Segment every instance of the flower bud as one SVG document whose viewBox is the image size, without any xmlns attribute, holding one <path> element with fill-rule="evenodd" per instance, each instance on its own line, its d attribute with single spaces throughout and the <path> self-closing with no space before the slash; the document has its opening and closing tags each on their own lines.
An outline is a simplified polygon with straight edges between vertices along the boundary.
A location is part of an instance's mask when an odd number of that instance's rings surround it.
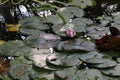
<svg viewBox="0 0 120 80">
<path fill-rule="evenodd" d="M 74 30 L 68 29 L 67 28 L 66 33 L 67 37 L 73 38 L 76 34 L 76 32 Z"/>
</svg>

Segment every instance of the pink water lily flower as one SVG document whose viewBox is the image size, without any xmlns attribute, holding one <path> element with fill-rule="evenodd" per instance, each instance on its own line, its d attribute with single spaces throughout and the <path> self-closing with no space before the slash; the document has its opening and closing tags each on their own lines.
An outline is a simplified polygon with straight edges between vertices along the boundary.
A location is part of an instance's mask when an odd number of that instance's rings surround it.
<svg viewBox="0 0 120 80">
<path fill-rule="evenodd" d="M 75 31 L 71 29 L 67 29 L 66 32 L 66 36 L 72 38 L 76 35 L 76 32 Z"/>
</svg>

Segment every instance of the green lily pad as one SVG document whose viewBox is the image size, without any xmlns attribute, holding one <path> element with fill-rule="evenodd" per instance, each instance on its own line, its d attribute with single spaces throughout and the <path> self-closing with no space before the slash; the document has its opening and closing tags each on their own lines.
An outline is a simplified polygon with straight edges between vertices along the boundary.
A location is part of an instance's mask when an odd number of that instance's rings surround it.
<svg viewBox="0 0 120 80">
<path fill-rule="evenodd" d="M 13 80 L 13 78 L 10 78 L 12 77 L 8 74 L 1 74 L 0 77 L 1 80 Z"/>
<path fill-rule="evenodd" d="M 93 25 L 92 26 L 86 27 L 87 35 L 94 39 L 99 39 L 103 37 L 103 36 L 109 32 L 109 28 L 108 27 L 104 27 Z"/>
<path fill-rule="evenodd" d="M 61 14 L 66 17 L 66 16 L 70 19 L 74 17 L 74 16 L 81 17 L 85 14 L 84 13 L 83 9 L 82 9 L 78 7 L 66 7 L 60 11 L 63 12 Z"/>
<path fill-rule="evenodd" d="M 36 22 L 40 22 L 40 23 L 44 21 L 41 17 L 35 16 L 34 17 L 30 17 L 21 19 L 19 21 L 20 24 L 23 24 L 27 22 L 34 22 L 32 21 Z"/>
<path fill-rule="evenodd" d="M 54 47 L 58 44 L 56 43 L 59 43 L 61 40 L 60 36 L 59 36 L 52 34 L 42 33 L 44 34 L 34 35 L 30 36 L 25 39 L 26 46 L 27 45 L 31 47 L 42 48 L 49 48 Z"/>
<path fill-rule="evenodd" d="M 120 56 L 119 52 L 111 50 L 107 51 L 101 53 L 104 54 L 108 55 L 112 57 L 116 57 Z"/>
<path fill-rule="evenodd" d="M 72 5 L 76 5 L 82 7 L 80 8 L 84 8 L 88 6 L 92 6 L 96 4 L 94 0 L 72 0 L 72 2 L 68 4 Z"/>
<path fill-rule="evenodd" d="M 66 66 L 66 64 L 62 63 L 66 57 L 66 55 L 59 53 L 54 53 L 49 55 L 48 54 L 46 61 L 51 64 L 57 66 Z"/>
<path fill-rule="evenodd" d="M 38 67 L 33 66 L 31 71 L 30 74 L 30 78 L 34 80 L 54 80 L 54 75 L 52 71 L 41 69 Z"/>
<path fill-rule="evenodd" d="M 29 74 L 28 71 L 30 70 L 31 66 L 30 65 L 22 64 L 24 63 L 21 63 L 17 64 L 11 65 L 9 72 L 9 75 L 14 79 L 27 80 L 31 79 L 29 78 Z"/>
<path fill-rule="evenodd" d="M 91 58 L 84 60 L 85 62 L 95 64 L 109 62 L 107 61 L 111 60 L 111 57 L 107 55 L 98 54 L 96 55 L 92 58 Z"/>
<path fill-rule="evenodd" d="M 83 24 L 83 26 L 89 25 L 93 24 L 93 21 L 89 19 L 85 18 L 75 18 L 74 20 L 73 18 L 73 23 L 74 23 L 78 26 L 81 24 Z"/>
<path fill-rule="evenodd" d="M 62 54 L 58 53 L 56 54 L 52 54 L 47 57 L 47 62 L 53 65 L 64 67 L 67 67 L 74 66 L 78 65 L 80 61 L 78 57 L 81 56 L 79 54 L 75 54 L 67 56 L 61 53 Z"/>
<path fill-rule="evenodd" d="M 76 79 L 76 74 L 75 74 L 77 69 L 72 67 L 73 68 L 66 68 L 60 71 L 56 71 L 55 74 L 55 79 L 58 80 L 76 80 L 74 79 L 78 80 L 80 79 Z"/>
<path fill-rule="evenodd" d="M 65 29 L 63 24 L 54 24 L 52 27 L 53 31 L 57 34 L 61 36 L 67 37 L 66 36 L 66 32 L 65 34 L 66 28 Z"/>
<path fill-rule="evenodd" d="M 110 60 L 111 60 L 112 56 L 111 58 L 110 56 L 99 53 L 96 51 L 92 51 L 84 54 L 80 54 L 82 55 L 79 57 L 81 60 L 86 62 L 89 63 L 93 64 L 104 63 Z"/>
<path fill-rule="evenodd" d="M 75 24 L 75 27 L 73 29 L 77 32 L 86 32 L 85 27 L 86 27 L 86 23 L 83 22 L 79 19 L 77 18 L 73 20 L 73 24 Z"/>
<path fill-rule="evenodd" d="M 112 68 L 102 69 L 101 68 L 101 72 L 107 75 L 112 76 L 117 76 L 115 77 L 119 76 L 120 78 L 120 65 L 118 63 L 116 66 Z"/>
<path fill-rule="evenodd" d="M 30 48 L 26 46 L 23 42 L 24 41 L 18 40 L 12 40 L 14 41 L 9 41 L 5 43 L 0 45 L 0 54 L 4 56 L 18 56 L 22 54 L 25 54 L 30 52 Z"/>
<path fill-rule="evenodd" d="M 94 56 L 98 54 L 98 52 L 96 51 L 91 51 L 87 53 L 80 53 L 81 57 L 80 55 L 79 57 L 82 61 L 88 59 L 95 57 Z"/>
<path fill-rule="evenodd" d="M 46 22 L 40 17 L 35 17 L 37 16 L 34 17 L 24 18 L 19 21 L 20 25 L 21 23 L 22 25 L 19 30 L 21 33 L 28 34 L 37 34 L 43 32 L 40 30 L 45 30 L 50 28 L 47 24 L 43 24 Z"/>
<path fill-rule="evenodd" d="M 50 70 L 56 70 L 59 68 L 56 68 L 52 66 L 52 67 L 47 65 L 46 60 L 47 56 L 50 54 L 51 54 L 49 49 L 39 49 L 36 48 L 32 49 L 30 54 L 26 55 L 27 58 L 33 61 L 33 64 L 38 67 L 43 69 Z"/>
<path fill-rule="evenodd" d="M 78 78 L 81 78 L 78 80 L 104 80 L 104 78 L 100 71 L 96 69 L 88 69 L 80 71 L 77 72 Z"/>
<path fill-rule="evenodd" d="M 117 65 L 117 62 L 113 60 L 110 60 L 104 63 L 98 64 L 94 64 L 93 67 L 102 68 L 109 68 L 113 67 Z"/>
<path fill-rule="evenodd" d="M 120 15 L 119 15 L 115 17 L 114 18 L 114 22 L 118 24 L 120 24 Z"/>
<path fill-rule="evenodd" d="M 95 49 L 95 44 L 89 41 L 86 41 L 80 38 L 73 40 L 64 41 L 58 44 L 57 49 L 57 50 L 65 52 L 63 51 L 71 51 L 75 52 L 84 51 L 91 51 Z"/>
<path fill-rule="evenodd" d="M 48 27 L 46 24 L 35 22 L 30 22 L 32 21 L 28 22 L 27 22 L 22 25 L 19 30 L 21 33 L 26 34 L 38 34 L 42 32 L 41 30 L 44 30 L 49 29 L 49 25 Z"/>
<path fill-rule="evenodd" d="M 70 68 L 66 69 L 63 69 L 65 70 L 55 72 L 55 77 L 56 79 L 65 80 L 104 80 L 103 76 L 102 75 L 99 70 L 95 69 L 88 69 L 80 71 L 75 69 L 76 68 Z"/>
<path fill-rule="evenodd" d="M 63 20 L 57 15 L 51 15 L 47 17 L 46 18 L 47 22 L 50 22 L 54 24 L 62 24 L 63 22 Z"/>
</svg>

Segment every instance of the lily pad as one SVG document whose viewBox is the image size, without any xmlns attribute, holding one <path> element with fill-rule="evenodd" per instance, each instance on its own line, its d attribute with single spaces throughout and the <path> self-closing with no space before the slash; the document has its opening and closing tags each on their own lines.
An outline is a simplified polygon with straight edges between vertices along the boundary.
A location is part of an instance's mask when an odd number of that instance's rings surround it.
<svg viewBox="0 0 120 80">
<path fill-rule="evenodd" d="M 47 62 L 53 65 L 64 67 L 69 67 L 78 65 L 80 61 L 78 57 L 81 56 L 79 54 L 75 54 L 67 56 L 67 55 L 60 53 L 56 53 L 58 54 L 52 54 L 47 57 Z"/>
<path fill-rule="evenodd" d="M 21 26 L 19 30 L 21 33 L 30 35 L 31 34 L 38 34 L 42 32 L 41 30 L 45 30 L 50 28 L 45 24 L 41 23 L 33 22 L 30 21 L 30 22 L 25 23 Z"/>
<path fill-rule="evenodd" d="M 67 68 L 69 69 L 65 69 L 61 71 L 57 71 L 55 74 L 56 79 L 65 80 L 104 80 L 104 78 L 100 72 L 99 70 L 95 69 L 88 69 L 80 71 L 75 69 L 76 68 Z"/>
<path fill-rule="evenodd" d="M 117 62 L 113 60 L 110 60 L 104 63 L 98 64 L 94 64 L 93 67 L 102 68 L 108 68 L 115 67 L 117 64 Z"/>
<path fill-rule="evenodd" d="M 4 56 L 18 56 L 22 54 L 25 54 L 30 52 L 30 48 L 26 46 L 23 42 L 24 41 L 18 40 L 12 40 L 14 41 L 9 41 L 5 43 L 0 45 L 0 54 Z"/>
<path fill-rule="evenodd" d="M 54 54 L 50 54 L 49 57 L 48 55 L 46 61 L 51 64 L 58 66 L 62 66 L 66 65 L 62 63 L 66 57 L 66 55 L 58 53 L 52 53 Z"/>
<path fill-rule="evenodd" d="M 82 9 L 78 7 L 66 7 L 60 11 L 63 12 L 61 14 L 65 16 L 66 18 L 66 16 L 70 19 L 74 17 L 74 16 L 81 17 L 85 14 L 84 13 L 83 9 Z"/>
<path fill-rule="evenodd" d="M 120 15 L 119 15 L 115 17 L 114 18 L 114 22 L 120 25 Z"/>
<path fill-rule="evenodd" d="M 66 32 L 65 34 L 66 29 L 63 24 L 54 24 L 52 27 L 53 31 L 58 35 L 66 37 Z"/>
<path fill-rule="evenodd" d="M 112 57 L 104 54 L 99 53 L 96 51 L 92 51 L 90 52 L 81 54 L 81 56 L 79 58 L 83 61 L 87 63 L 95 64 L 104 63 L 110 60 L 111 60 Z"/>
<path fill-rule="evenodd" d="M 68 4 L 72 5 L 76 5 L 82 7 L 80 8 L 84 8 L 88 6 L 92 6 L 96 3 L 95 2 L 94 0 L 72 0 L 72 2 Z"/>
<path fill-rule="evenodd" d="M 109 28 L 97 26 L 95 25 L 91 25 L 93 26 L 86 27 L 86 31 L 88 32 L 87 35 L 94 39 L 99 39 L 103 37 L 103 36 L 109 32 Z"/>
<path fill-rule="evenodd" d="M 31 67 L 28 65 L 21 63 L 17 64 L 11 65 L 9 72 L 9 75 L 14 79 L 27 80 L 31 79 L 29 77 L 29 73 L 28 72 Z"/>
<path fill-rule="evenodd" d="M 73 18 L 73 23 L 77 24 L 77 26 L 81 24 L 85 25 L 84 26 L 88 25 L 92 25 L 93 23 L 93 21 L 89 19 L 85 18 L 75 18 L 74 20 Z"/>
<path fill-rule="evenodd" d="M 24 18 L 19 21 L 20 24 L 22 25 L 19 30 L 21 33 L 28 34 L 28 35 L 31 34 L 37 34 L 43 32 L 40 30 L 45 30 L 51 28 L 46 24 L 45 24 L 44 20 L 40 17 L 35 17 L 37 16 L 34 17 Z"/>
<path fill-rule="evenodd" d="M 30 36 L 25 39 L 26 46 L 27 45 L 31 47 L 42 48 L 48 48 L 55 47 L 61 40 L 60 36 L 59 36 L 52 34 L 42 33 L 44 34 L 34 35 Z"/>
<path fill-rule="evenodd" d="M 73 40 L 64 41 L 59 44 L 58 43 L 57 49 L 60 51 L 74 51 L 72 52 L 76 51 L 74 52 L 85 51 L 91 51 L 95 49 L 95 44 L 89 41 L 86 41 L 80 38 Z"/>
<path fill-rule="evenodd" d="M 61 80 L 76 80 L 74 79 L 79 80 L 77 79 L 76 78 L 76 74 L 75 74 L 77 69 L 72 67 L 73 68 L 67 68 L 66 70 L 66 68 L 60 71 L 56 71 L 55 74 L 55 79 L 58 80 L 56 79 Z"/>
<path fill-rule="evenodd" d="M 34 80 L 54 80 L 54 75 L 51 71 L 47 71 L 43 69 L 41 69 L 37 67 L 33 67 L 30 73 L 30 78 Z"/>
<path fill-rule="evenodd" d="M 112 76 L 117 76 L 115 77 L 119 76 L 120 78 L 120 65 L 118 63 L 116 66 L 112 68 L 102 69 L 101 68 L 101 72 L 107 75 Z"/>
<path fill-rule="evenodd" d="M 107 61 L 111 60 L 111 57 L 107 55 L 98 54 L 96 55 L 92 58 L 86 59 L 84 60 L 85 62 L 95 64 L 109 62 Z"/>
<path fill-rule="evenodd" d="M 46 17 L 46 22 L 49 22 L 55 24 L 62 24 L 63 22 L 63 20 L 57 15 L 51 15 Z"/>
<path fill-rule="evenodd" d="M 40 22 L 40 23 L 44 21 L 41 17 L 35 16 L 34 17 L 30 17 L 21 19 L 19 21 L 20 24 L 23 24 L 27 22 L 32 22 L 30 21 L 34 22 L 32 21 L 36 22 Z"/>
<path fill-rule="evenodd" d="M 49 49 L 41 49 L 33 48 L 35 49 L 31 49 L 31 53 L 25 56 L 29 59 L 32 60 L 34 65 L 40 68 L 47 70 L 56 70 L 59 68 L 56 68 L 52 66 L 52 67 L 47 65 L 46 60 L 47 56 L 51 54 Z"/>
</svg>

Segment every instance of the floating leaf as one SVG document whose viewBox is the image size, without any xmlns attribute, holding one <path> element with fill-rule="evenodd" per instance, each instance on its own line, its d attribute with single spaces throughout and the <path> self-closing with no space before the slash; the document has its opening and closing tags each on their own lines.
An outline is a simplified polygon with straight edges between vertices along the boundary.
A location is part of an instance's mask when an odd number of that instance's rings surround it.
<svg viewBox="0 0 120 80">
<path fill-rule="evenodd" d="M 104 54 L 99 53 L 96 51 L 91 51 L 91 52 L 80 54 L 82 56 L 79 56 L 80 60 L 81 60 L 87 63 L 95 64 L 104 63 L 110 60 L 111 60 L 112 57 L 109 56 Z"/>
<path fill-rule="evenodd" d="M 14 41 L 9 41 L 5 43 L 0 45 L 0 54 L 4 56 L 20 56 L 18 55 L 29 53 L 30 49 L 30 48 L 26 46 L 23 42 L 24 41 L 18 40 L 12 40 Z"/>
<path fill-rule="evenodd" d="M 41 30 L 45 30 L 50 28 L 49 27 L 48 25 L 44 23 L 43 19 L 39 17 L 28 17 L 30 18 L 25 18 L 20 20 L 19 23 L 23 24 L 22 25 L 19 30 L 21 33 L 28 34 L 37 34 L 41 33 Z"/>
<path fill-rule="evenodd" d="M 72 51 L 76 52 L 83 51 L 90 51 L 95 49 L 95 44 L 89 41 L 84 41 L 83 39 L 79 38 L 78 39 L 72 40 L 64 41 L 59 44 L 58 43 L 57 49 L 61 51 Z"/>
<path fill-rule="evenodd" d="M 60 71 L 56 71 L 55 74 L 55 79 L 58 80 L 56 79 L 60 80 L 58 79 L 63 80 L 76 80 L 74 79 L 79 80 L 76 78 L 76 74 L 75 74 L 77 69 L 75 68 L 67 68 L 65 69 L 64 69 Z"/>
<path fill-rule="evenodd" d="M 49 15 L 51 16 L 47 16 L 46 19 L 47 21 L 45 22 L 50 22 L 54 24 L 62 24 L 63 22 L 63 20 L 57 15 Z"/>
<path fill-rule="evenodd" d="M 74 0 L 70 3 L 68 4 L 72 5 L 76 5 L 82 7 L 80 8 L 84 8 L 88 6 L 92 6 L 95 5 L 95 1 L 93 0 Z"/>
<path fill-rule="evenodd" d="M 120 78 L 120 65 L 118 63 L 117 66 L 113 67 L 114 68 L 101 69 L 101 72 L 107 75 L 112 76 L 119 76 Z"/>
<path fill-rule="evenodd" d="M 50 71 L 38 68 L 38 67 L 33 66 L 33 67 L 30 73 L 30 78 L 34 80 L 54 80 L 54 74 Z"/>
<path fill-rule="evenodd" d="M 57 43 L 61 41 L 61 40 L 60 36 L 53 34 L 42 33 L 38 35 L 33 35 L 26 38 L 25 41 L 26 45 L 30 46 L 31 47 L 35 47 L 38 48 L 36 47 L 43 48 L 49 48 L 54 47 L 58 44 Z"/>
<path fill-rule="evenodd" d="M 84 26 L 93 24 L 93 21 L 89 19 L 85 18 L 75 18 L 74 20 L 73 18 L 73 23 L 74 23 L 78 26 L 81 24 L 85 25 Z"/>
<path fill-rule="evenodd" d="M 91 69 L 81 70 L 82 71 L 77 70 L 74 68 L 67 68 L 69 69 L 65 69 L 61 71 L 57 71 L 55 74 L 56 79 L 65 80 L 104 80 L 104 77 L 102 75 L 99 70 L 95 69 Z"/>
<path fill-rule="evenodd" d="M 26 55 L 27 58 L 33 61 L 33 64 L 38 67 L 42 69 L 49 70 L 56 70 L 59 68 L 52 67 L 47 65 L 46 60 L 47 56 L 50 54 L 50 50 L 48 49 L 39 49 L 36 48 L 32 49 L 30 54 Z"/>
<path fill-rule="evenodd" d="M 108 68 L 113 67 L 117 65 L 117 62 L 113 60 L 110 60 L 104 63 L 98 64 L 93 65 L 93 67 L 102 68 Z"/>
<path fill-rule="evenodd" d="M 115 17 L 114 18 L 114 22 L 118 24 L 120 24 L 120 16 L 119 15 Z"/>
<path fill-rule="evenodd" d="M 84 60 L 85 62 L 95 64 L 109 62 L 107 61 L 111 60 L 111 57 L 107 55 L 98 54 L 96 55 L 92 58 L 89 58 Z"/>
<path fill-rule="evenodd" d="M 67 67 L 74 66 L 78 65 L 80 61 L 78 57 L 81 56 L 79 54 L 75 54 L 71 55 L 68 56 L 62 53 L 56 53 L 49 55 L 47 58 L 47 62 L 53 65 L 64 67 Z"/>
<path fill-rule="evenodd" d="M 17 64 L 11 65 L 9 72 L 9 75 L 14 79 L 27 80 L 29 80 L 29 73 L 28 72 L 30 68 L 30 66 L 22 63 Z"/>
<path fill-rule="evenodd" d="M 43 19 L 41 17 L 35 16 L 34 17 L 30 17 L 21 19 L 19 21 L 20 24 L 24 24 L 28 22 L 41 22 L 39 23 L 43 22 Z"/>
<path fill-rule="evenodd" d="M 63 12 L 60 14 L 63 14 L 66 18 L 66 16 L 70 19 L 74 17 L 74 16 L 81 17 L 85 14 L 84 13 L 83 9 L 82 9 L 78 7 L 66 7 L 60 11 Z"/>
<path fill-rule="evenodd" d="M 86 27 L 86 31 L 88 32 L 87 35 L 94 39 L 99 39 L 104 36 L 104 35 L 108 33 L 109 29 L 110 28 L 102 27 L 93 25 L 89 27 Z"/>
</svg>

